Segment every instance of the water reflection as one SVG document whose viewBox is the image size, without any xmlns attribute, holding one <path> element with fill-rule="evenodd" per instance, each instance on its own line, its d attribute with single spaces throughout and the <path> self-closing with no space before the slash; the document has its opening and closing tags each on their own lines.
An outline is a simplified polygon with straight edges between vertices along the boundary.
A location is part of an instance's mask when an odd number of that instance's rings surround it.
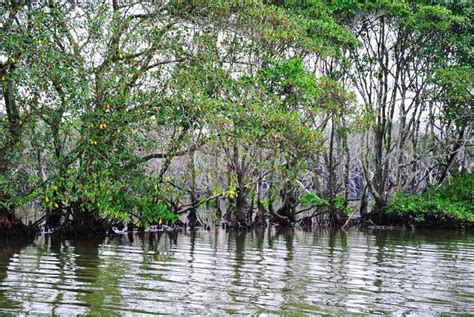
<svg viewBox="0 0 474 317">
<path fill-rule="evenodd" d="M 474 237 L 468 233 L 408 231 L 312 231 L 263 229 L 250 232 L 227 232 L 216 228 L 214 232 L 166 233 L 115 236 L 104 240 L 64 241 L 41 236 L 32 244 L 23 247 L 4 244 L 0 247 L 0 314 L 13 314 L 24 313 L 70 315 L 75 314 L 159 313 L 172 314 L 238 313 L 245 314 L 274 313 L 338 313 L 397 314 L 474 313 Z"/>
<path fill-rule="evenodd" d="M 12 244 L 2 241 L 2 244 L 0 244 L 0 281 L 5 280 L 8 274 L 9 267 L 10 261 L 11 263 L 13 257 L 21 251 L 21 245 L 17 244 Z M 0 288 L 0 307 L 4 307 L 4 311 L 7 312 L 12 311 L 19 306 L 19 303 L 7 297 L 3 291 L 3 284 Z"/>
</svg>

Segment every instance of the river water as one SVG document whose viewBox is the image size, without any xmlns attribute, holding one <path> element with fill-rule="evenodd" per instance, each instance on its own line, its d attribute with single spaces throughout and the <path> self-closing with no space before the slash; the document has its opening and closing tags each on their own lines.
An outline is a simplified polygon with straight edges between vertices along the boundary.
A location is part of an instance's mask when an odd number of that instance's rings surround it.
<svg viewBox="0 0 474 317">
<path fill-rule="evenodd" d="M 443 231 L 352 231 L 344 232 L 284 230 L 268 229 L 250 232 L 228 232 L 217 229 L 209 232 L 171 233 L 119 236 L 98 240 L 63 241 L 39 236 L 32 245 L 17 247 L 1 242 L 0 248 L 0 314 L 52 314 L 63 315 L 82 314 L 129 315 L 153 313 L 172 314 L 346 314 L 351 313 L 374 314 L 474 314 L 474 234 Z"/>
</svg>

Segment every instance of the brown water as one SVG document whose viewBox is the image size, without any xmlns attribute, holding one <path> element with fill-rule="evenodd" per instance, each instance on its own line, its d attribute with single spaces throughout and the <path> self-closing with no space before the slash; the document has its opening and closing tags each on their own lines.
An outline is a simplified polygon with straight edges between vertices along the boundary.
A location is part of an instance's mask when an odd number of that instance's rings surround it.
<svg viewBox="0 0 474 317">
<path fill-rule="evenodd" d="M 213 314 L 236 313 L 244 314 L 277 313 L 312 314 L 316 313 L 339 314 L 355 313 L 378 314 L 424 314 L 455 313 L 474 314 L 474 234 L 438 231 L 424 232 L 393 231 L 305 232 L 296 230 L 278 231 L 268 229 L 260 232 L 238 233 L 227 233 L 221 230 L 183 234 L 160 234 L 119 236 L 99 241 L 62 241 L 40 236 L 34 244 L 19 248 L 2 244 L 0 248 L 0 315 L 21 313 L 69 315 L 74 314 L 114 314 L 129 315 L 137 313 L 192 314 Z"/>
</svg>

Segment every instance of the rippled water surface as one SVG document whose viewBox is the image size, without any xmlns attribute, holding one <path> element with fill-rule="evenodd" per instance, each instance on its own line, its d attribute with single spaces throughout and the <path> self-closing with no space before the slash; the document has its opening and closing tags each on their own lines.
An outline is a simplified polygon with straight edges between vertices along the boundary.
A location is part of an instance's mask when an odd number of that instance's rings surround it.
<svg viewBox="0 0 474 317">
<path fill-rule="evenodd" d="M 244 233 L 227 232 L 217 230 L 209 232 L 118 236 L 98 241 L 63 241 L 40 236 L 32 245 L 17 247 L 2 242 L 0 246 L 0 315 L 24 313 L 69 315 L 74 314 L 108 314 L 162 313 L 166 314 L 283 313 L 307 314 L 318 313 L 336 314 L 359 313 L 426 314 L 449 313 L 474 314 L 474 234 L 437 231 L 426 232 L 390 231 L 311 232 L 266 230 Z"/>
</svg>

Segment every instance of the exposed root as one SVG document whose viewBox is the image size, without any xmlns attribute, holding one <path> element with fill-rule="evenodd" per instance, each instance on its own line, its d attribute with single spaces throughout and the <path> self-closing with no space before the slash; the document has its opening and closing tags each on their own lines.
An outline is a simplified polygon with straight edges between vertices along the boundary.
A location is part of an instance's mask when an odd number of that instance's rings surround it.
<svg viewBox="0 0 474 317">
<path fill-rule="evenodd" d="M 34 230 L 23 224 L 21 220 L 18 219 L 13 215 L 4 211 L 0 216 L 0 238 L 11 238 L 26 237 L 30 237 L 34 236 Z"/>
</svg>

